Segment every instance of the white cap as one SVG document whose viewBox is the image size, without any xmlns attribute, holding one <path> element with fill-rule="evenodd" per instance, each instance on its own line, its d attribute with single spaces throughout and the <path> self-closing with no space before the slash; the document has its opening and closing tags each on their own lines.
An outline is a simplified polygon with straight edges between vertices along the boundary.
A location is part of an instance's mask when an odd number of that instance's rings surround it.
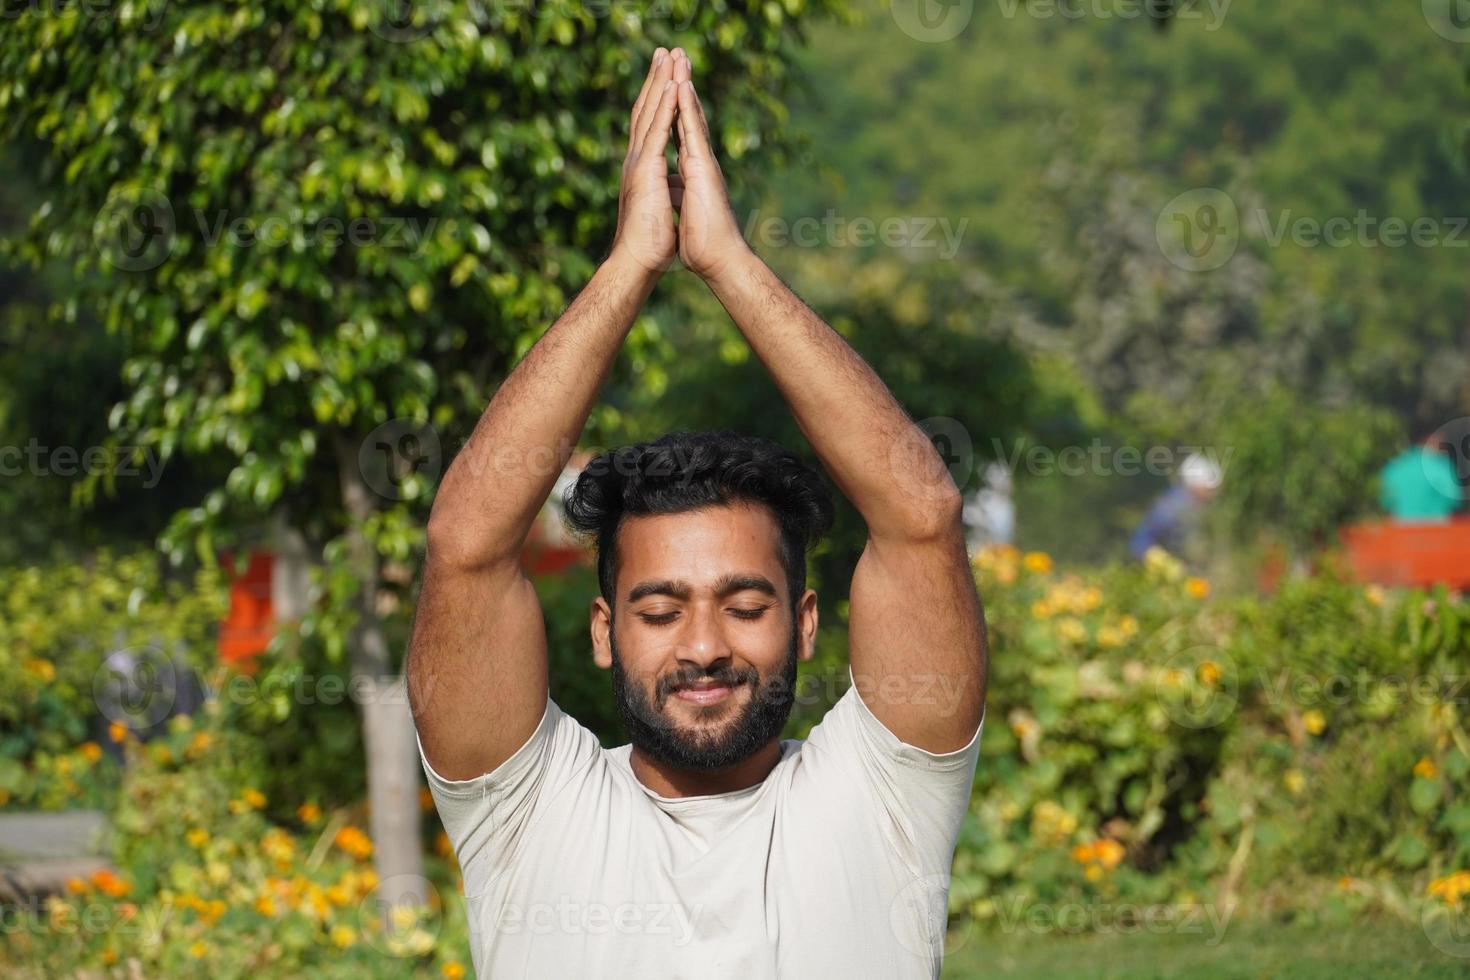
<svg viewBox="0 0 1470 980">
<path fill-rule="evenodd" d="M 1190 488 L 1211 490 L 1218 489 L 1222 482 L 1223 472 L 1218 464 L 1195 452 L 1187 457 L 1181 467 L 1180 474 L 1185 485 Z"/>
</svg>

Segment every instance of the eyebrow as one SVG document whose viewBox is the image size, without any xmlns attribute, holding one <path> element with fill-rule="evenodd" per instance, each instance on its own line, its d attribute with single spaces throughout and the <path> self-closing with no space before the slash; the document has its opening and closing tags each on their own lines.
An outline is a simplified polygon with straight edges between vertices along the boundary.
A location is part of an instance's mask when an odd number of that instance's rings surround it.
<svg viewBox="0 0 1470 980">
<path fill-rule="evenodd" d="M 729 573 L 716 580 L 714 590 L 717 597 L 724 598 L 742 591 L 756 591 L 774 598 L 779 598 L 778 590 L 768 578 L 756 573 Z M 629 591 L 625 602 L 630 604 L 650 595 L 665 595 L 686 602 L 693 594 L 692 586 L 681 580 L 664 579 L 641 582 Z"/>
</svg>

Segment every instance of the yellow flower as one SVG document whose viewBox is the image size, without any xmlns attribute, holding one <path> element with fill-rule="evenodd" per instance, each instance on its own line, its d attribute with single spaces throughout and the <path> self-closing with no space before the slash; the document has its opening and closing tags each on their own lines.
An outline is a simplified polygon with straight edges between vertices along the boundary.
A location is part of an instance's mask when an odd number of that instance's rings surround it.
<svg viewBox="0 0 1470 980">
<path fill-rule="evenodd" d="M 208 955 L 209 947 L 202 941 L 197 940 L 189 946 L 188 951 L 191 956 L 196 959 L 201 959 Z"/>
<path fill-rule="evenodd" d="M 270 896 L 262 895 L 255 900 L 254 905 L 254 909 L 261 915 L 267 917 L 274 917 L 276 910 L 274 901 Z"/>
<path fill-rule="evenodd" d="M 1124 636 L 1119 628 L 1109 625 L 1104 625 L 1098 629 L 1096 640 L 1099 646 L 1106 649 L 1121 646 L 1124 641 Z"/>
<path fill-rule="evenodd" d="M 318 822 L 321 818 L 322 812 L 319 806 L 314 803 L 308 802 L 300 806 L 297 811 L 298 818 L 305 824 L 312 825 Z"/>
<path fill-rule="evenodd" d="M 1085 876 L 1088 881 L 1096 882 L 1103 877 L 1103 868 L 1097 864 L 1089 864 L 1085 871 Z"/>
<path fill-rule="evenodd" d="M 1437 774 L 1437 766 L 1429 757 L 1425 756 L 1418 760 L 1413 768 L 1413 774 L 1417 777 L 1427 779 L 1433 779 Z"/>
<path fill-rule="evenodd" d="M 1306 730 L 1313 736 L 1319 735 L 1325 730 L 1326 724 L 1326 719 L 1324 715 L 1320 710 L 1314 709 L 1310 709 L 1303 714 L 1303 724 Z"/>
<path fill-rule="evenodd" d="M 343 924 L 338 924 L 331 929 L 330 937 L 334 945 L 340 948 L 346 948 L 352 945 L 356 940 L 356 932 L 351 928 Z"/>
<path fill-rule="evenodd" d="M 1298 770 L 1293 769 L 1285 773 L 1283 780 L 1284 784 L 1289 792 L 1294 795 L 1298 795 L 1305 789 L 1305 776 Z"/>
<path fill-rule="evenodd" d="M 197 731 L 191 737 L 186 752 L 190 758 L 196 758 L 202 755 L 211 747 L 213 739 L 210 733 L 202 731 Z"/>
<path fill-rule="evenodd" d="M 1072 643 L 1081 643 L 1086 639 L 1087 633 L 1085 626 L 1077 618 L 1069 616 L 1059 620 L 1057 627 L 1058 634 L 1064 639 Z"/>
<path fill-rule="evenodd" d="M 1375 584 L 1370 584 L 1364 588 L 1364 596 L 1369 603 L 1375 606 L 1380 606 L 1384 603 L 1385 594 L 1383 588 Z"/>
<path fill-rule="evenodd" d="M 1428 894 L 1440 897 L 1448 904 L 1457 904 L 1462 896 L 1470 893 L 1470 871 L 1462 870 L 1435 880 L 1428 886 Z"/>
<path fill-rule="evenodd" d="M 128 734 L 128 728 L 120 722 L 113 721 L 109 726 L 108 733 L 111 740 L 115 743 L 122 743 Z"/>
<path fill-rule="evenodd" d="M 210 836 L 205 829 L 196 827 L 189 830 L 186 834 L 186 841 L 193 847 L 197 848 L 202 848 L 208 843 Z"/>
<path fill-rule="evenodd" d="M 89 889 L 87 882 L 79 878 L 68 878 L 65 884 L 66 890 L 73 894 L 85 894 Z"/>
<path fill-rule="evenodd" d="M 434 847 L 435 851 L 440 857 L 450 858 L 453 854 L 452 844 L 446 832 L 440 831 L 435 841 Z"/>
<path fill-rule="evenodd" d="M 1131 615 L 1124 615 L 1119 619 L 1118 627 L 1125 637 L 1131 637 L 1137 634 L 1139 627 L 1137 619 Z"/>
<path fill-rule="evenodd" d="M 1037 574 L 1044 574 L 1052 570 L 1054 565 L 1050 556 L 1044 552 L 1034 551 L 1025 554 L 1022 560 L 1023 567 L 1028 571 Z"/>
<path fill-rule="evenodd" d="M 1034 601 L 1031 607 L 1032 616 L 1039 620 L 1049 619 L 1053 612 L 1051 605 L 1045 599 Z"/>
<path fill-rule="evenodd" d="M 261 809 L 265 807 L 267 803 L 267 798 L 257 790 L 253 788 L 248 788 L 242 792 L 242 800 L 252 808 Z"/>
<path fill-rule="evenodd" d="M 83 756 L 89 763 L 94 764 L 102 759 L 103 751 L 97 743 L 89 740 L 80 747 L 80 751 Z"/>
<path fill-rule="evenodd" d="M 426 787 L 420 787 L 418 797 L 421 810 L 425 812 L 430 812 L 434 810 L 435 806 L 430 790 Z"/>
<path fill-rule="evenodd" d="M 454 961 L 444 963 L 441 967 L 441 975 L 447 980 L 462 980 L 466 972 L 463 965 Z"/>
<path fill-rule="evenodd" d="M 1191 596 L 1198 599 L 1202 599 L 1208 596 L 1210 592 L 1210 584 L 1207 580 L 1197 577 L 1191 577 L 1185 580 L 1185 590 Z"/>
<path fill-rule="evenodd" d="M 1219 681 L 1221 677 L 1221 672 L 1219 667 L 1213 661 L 1204 661 L 1199 666 L 1197 675 L 1200 681 L 1209 686 L 1215 686 Z"/>
<path fill-rule="evenodd" d="M 25 663 L 25 670 L 45 683 L 49 683 L 55 679 L 56 673 L 54 665 L 49 661 L 38 658 L 32 658 Z"/>
</svg>

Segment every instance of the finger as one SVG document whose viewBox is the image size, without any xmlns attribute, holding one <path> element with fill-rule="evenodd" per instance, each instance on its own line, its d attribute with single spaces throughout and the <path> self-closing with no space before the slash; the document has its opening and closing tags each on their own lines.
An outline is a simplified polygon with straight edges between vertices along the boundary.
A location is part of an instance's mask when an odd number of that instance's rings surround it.
<svg viewBox="0 0 1470 980">
<path fill-rule="evenodd" d="M 638 154 L 640 166 L 656 166 L 662 173 L 665 169 L 664 153 L 672 127 L 675 111 L 678 105 L 676 85 L 671 80 L 664 83 L 655 109 L 648 113 L 648 125 L 639 144 Z"/>
<path fill-rule="evenodd" d="M 697 96 L 694 91 L 692 83 L 686 79 L 678 85 L 678 90 L 680 141 L 680 159 L 681 167 L 686 159 L 692 161 L 712 159 L 712 152 L 709 146 L 707 130 L 701 123 Z"/>
<path fill-rule="evenodd" d="M 662 46 L 655 50 L 649 70 L 630 115 L 629 141 L 630 152 L 633 146 L 636 134 L 640 132 L 640 121 L 642 113 L 649 100 L 650 92 L 656 92 L 656 85 L 669 54 Z"/>
<path fill-rule="evenodd" d="M 687 53 L 681 48 L 676 48 L 672 54 L 672 79 L 676 84 L 691 79 L 691 64 Z"/>
</svg>

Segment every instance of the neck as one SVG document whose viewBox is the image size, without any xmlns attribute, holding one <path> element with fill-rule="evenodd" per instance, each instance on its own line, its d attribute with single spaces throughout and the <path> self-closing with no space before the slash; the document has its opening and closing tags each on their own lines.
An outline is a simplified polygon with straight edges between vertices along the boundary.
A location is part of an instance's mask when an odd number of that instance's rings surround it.
<svg viewBox="0 0 1470 980">
<path fill-rule="evenodd" d="M 749 758 L 725 770 L 711 773 L 690 771 L 669 766 L 648 756 L 636 746 L 631 749 L 630 764 L 635 776 L 644 786 L 660 796 L 677 798 L 712 795 L 742 790 L 762 782 L 779 762 L 781 755 L 780 739 L 773 740 Z"/>
</svg>

